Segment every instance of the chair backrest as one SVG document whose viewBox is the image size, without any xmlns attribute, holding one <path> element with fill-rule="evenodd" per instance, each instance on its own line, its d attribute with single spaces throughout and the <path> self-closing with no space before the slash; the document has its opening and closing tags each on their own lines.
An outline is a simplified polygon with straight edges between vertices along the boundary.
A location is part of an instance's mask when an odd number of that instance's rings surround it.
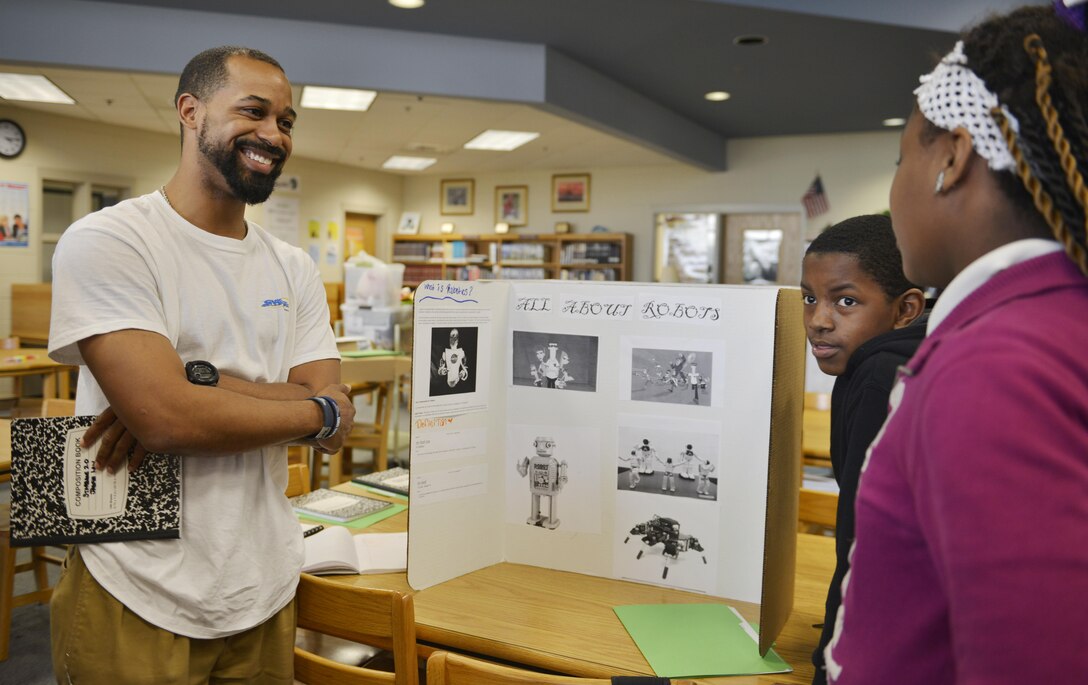
<svg viewBox="0 0 1088 685">
<path fill-rule="evenodd" d="M 500 665 L 445 651 L 436 651 L 427 659 L 427 685 L 611 685 L 611 679 L 584 678 L 547 674 Z M 693 685 L 691 680 L 672 680 L 673 685 Z"/>
<path fill-rule="evenodd" d="M 47 398 L 42 401 L 41 414 L 44 417 L 75 416 L 75 399 L 69 399 Z"/>
<path fill-rule="evenodd" d="M 838 494 L 802 488 L 799 493 L 799 521 L 802 526 L 810 526 L 835 530 L 837 518 Z"/>
<path fill-rule="evenodd" d="M 312 685 L 418 685 L 419 681 L 414 618 L 414 605 L 411 595 L 391 590 L 359 587 L 303 573 L 296 594 L 298 627 L 352 641 L 376 646 L 392 651 L 395 673 L 337 663 L 296 646 L 294 660 L 296 681 Z"/>
<path fill-rule="evenodd" d="M 293 463 L 288 465 L 288 483 L 285 493 L 287 497 L 293 497 L 311 492 L 310 471 L 309 466 L 304 463 Z"/>
</svg>

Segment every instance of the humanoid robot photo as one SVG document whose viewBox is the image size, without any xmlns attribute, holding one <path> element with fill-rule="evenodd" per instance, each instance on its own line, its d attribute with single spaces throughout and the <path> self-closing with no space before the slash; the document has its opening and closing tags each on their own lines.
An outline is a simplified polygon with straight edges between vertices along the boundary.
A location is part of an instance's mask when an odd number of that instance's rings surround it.
<svg viewBox="0 0 1088 685">
<path fill-rule="evenodd" d="M 639 461 L 638 468 L 638 472 L 643 475 L 653 475 L 655 471 L 654 468 L 654 463 L 657 459 L 656 454 L 656 450 L 652 448 L 648 439 L 643 439 L 641 445 L 637 447 Z"/>
<path fill-rule="evenodd" d="M 525 457 L 515 465 L 521 477 L 530 476 L 529 484 L 531 496 L 531 513 L 525 523 L 554 530 L 561 523 L 557 516 L 557 496 L 567 482 L 567 463 L 554 458 L 555 443 L 550 437 L 537 437 L 533 444 L 536 451 L 536 457 Z M 548 516 L 541 514 L 541 500 L 544 496 L 548 499 Z"/>
<path fill-rule="evenodd" d="M 661 491 L 676 492 L 676 487 L 675 472 L 680 465 L 679 460 L 671 457 L 665 457 L 664 459 L 658 458 L 658 462 L 663 468 Z"/>
<path fill-rule="evenodd" d="M 717 467 L 708 460 L 700 460 L 698 463 L 698 475 L 697 492 L 702 495 L 710 496 L 710 476 Z"/>
<path fill-rule="evenodd" d="M 535 352 L 537 363 L 530 365 L 530 373 L 533 379 L 533 385 L 539 387 L 545 383 L 544 368 L 545 353 L 543 348 L 538 348 Z"/>
<path fill-rule="evenodd" d="M 639 472 L 639 464 L 641 461 L 637 450 L 631 450 L 630 457 L 619 457 L 620 461 L 626 463 L 628 467 L 629 489 L 635 489 L 639 483 L 641 479 Z"/>
<path fill-rule="evenodd" d="M 459 346 L 459 335 L 457 329 L 450 331 L 449 347 L 444 350 L 441 363 L 438 370 L 438 374 L 446 376 L 446 381 L 450 388 L 455 387 L 459 382 L 468 379 L 468 371 L 464 351 Z"/>
<path fill-rule="evenodd" d="M 680 464 L 679 477 L 688 480 L 696 480 L 695 472 L 697 471 L 698 459 L 694 452 L 692 444 L 687 444 L 684 450 L 681 450 L 679 460 Z"/>
<path fill-rule="evenodd" d="M 662 553 L 665 563 L 661 579 L 667 578 L 670 560 L 674 562 L 678 561 L 680 553 L 694 550 L 703 553 L 704 549 L 695 536 L 680 533 L 680 523 L 674 519 L 654 515 L 649 521 L 637 524 L 631 529 L 628 537 L 624 541 L 625 545 L 632 536 L 641 536 L 641 540 L 646 546 L 651 548 L 657 544 L 664 544 Z M 646 550 L 641 548 L 635 559 L 640 559 Z M 704 564 L 708 563 L 705 554 L 701 556 Z"/>
<path fill-rule="evenodd" d="M 547 358 L 540 366 L 541 371 L 548 388 L 555 388 L 560 375 L 561 365 L 558 356 L 558 343 L 548 343 Z"/>
<path fill-rule="evenodd" d="M 562 351 L 560 356 L 559 365 L 559 373 L 555 383 L 555 388 L 562 389 L 566 387 L 566 383 L 575 379 L 566 371 L 566 366 L 570 364 L 570 359 L 566 351 Z"/>
<path fill-rule="evenodd" d="M 688 375 L 690 386 L 694 392 L 693 403 L 698 404 L 699 402 L 699 390 L 706 390 L 707 384 L 706 379 L 699 373 L 696 364 L 692 362 Z"/>
</svg>

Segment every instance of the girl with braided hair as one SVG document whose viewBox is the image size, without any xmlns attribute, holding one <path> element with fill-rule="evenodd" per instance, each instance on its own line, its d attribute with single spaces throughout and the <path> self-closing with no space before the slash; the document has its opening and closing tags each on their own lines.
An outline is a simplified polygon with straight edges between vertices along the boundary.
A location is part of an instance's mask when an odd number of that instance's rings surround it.
<svg viewBox="0 0 1088 685">
<path fill-rule="evenodd" d="M 825 654 L 827 679 L 835 685 L 1088 683 L 1088 648 L 1084 625 L 1088 610 L 1088 264 L 1086 258 L 1088 147 L 1088 35 L 1084 34 L 1085 4 L 1058 3 L 1055 7 L 1026 7 L 971 28 L 916 90 L 917 105 L 902 135 L 899 164 L 890 196 L 892 219 L 908 280 L 943 290 L 928 322 L 928 336 L 902 372 L 890 398 L 891 414 L 868 453 L 856 500 L 856 538 L 833 638 Z"/>
</svg>

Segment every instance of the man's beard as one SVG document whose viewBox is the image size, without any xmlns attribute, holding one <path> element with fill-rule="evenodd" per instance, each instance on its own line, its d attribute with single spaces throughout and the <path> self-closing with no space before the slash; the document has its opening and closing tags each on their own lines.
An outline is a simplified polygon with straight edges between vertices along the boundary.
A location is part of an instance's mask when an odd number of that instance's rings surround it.
<svg viewBox="0 0 1088 685">
<path fill-rule="evenodd" d="M 249 143 L 248 146 L 275 160 L 273 170 L 266 175 L 249 172 L 238 157 L 238 144 L 226 144 L 216 147 L 208 140 L 205 126 L 198 132 L 198 149 L 223 176 L 235 197 L 250 205 L 260 204 L 267 200 L 273 191 L 277 179 L 282 171 L 282 161 L 285 155 L 283 150 L 259 143 Z"/>
</svg>

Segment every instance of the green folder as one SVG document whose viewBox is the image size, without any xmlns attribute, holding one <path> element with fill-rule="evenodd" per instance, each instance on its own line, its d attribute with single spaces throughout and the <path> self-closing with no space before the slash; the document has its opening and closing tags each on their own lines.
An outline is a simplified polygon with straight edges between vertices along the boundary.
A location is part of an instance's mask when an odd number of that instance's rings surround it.
<svg viewBox="0 0 1088 685">
<path fill-rule="evenodd" d="M 721 604 L 659 604 L 616 606 L 614 611 L 658 677 L 700 677 L 778 673 L 789 672 L 793 669 L 771 649 L 764 658 L 758 653 L 758 637 L 755 631 L 732 607 Z"/>
</svg>

